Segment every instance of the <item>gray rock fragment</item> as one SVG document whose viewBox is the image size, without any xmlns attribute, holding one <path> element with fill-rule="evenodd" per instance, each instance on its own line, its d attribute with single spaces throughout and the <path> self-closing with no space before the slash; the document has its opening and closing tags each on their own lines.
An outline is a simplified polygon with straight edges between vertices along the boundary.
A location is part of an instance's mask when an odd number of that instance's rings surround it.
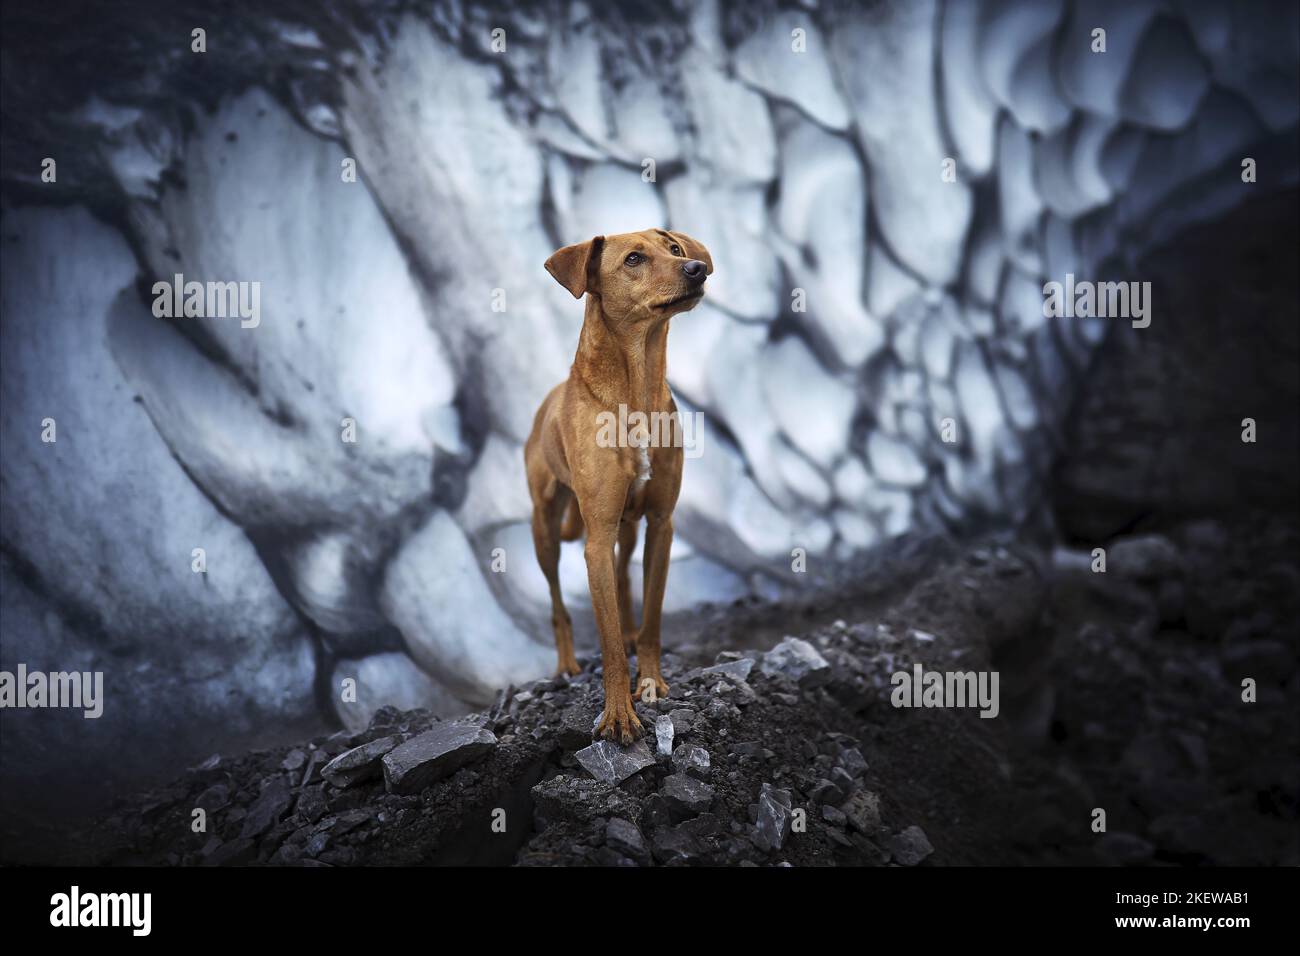
<svg viewBox="0 0 1300 956">
<path fill-rule="evenodd" d="M 831 769 L 829 776 L 830 780 L 845 793 L 850 793 L 857 789 L 856 783 L 852 775 L 842 767 L 836 766 Z"/>
<path fill-rule="evenodd" d="M 672 754 L 675 729 L 671 717 L 667 715 L 661 715 L 656 718 L 654 727 L 658 754 L 668 756 Z"/>
<path fill-rule="evenodd" d="M 366 809 L 357 809 L 339 815 L 334 825 L 330 830 L 331 834 L 336 837 L 346 834 L 366 823 L 370 822 L 373 818 L 371 811 Z"/>
<path fill-rule="evenodd" d="M 677 708 L 670 711 L 669 716 L 673 723 L 676 736 L 680 736 L 690 732 L 693 725 L 693 720 L 696 716 L 696 711 L 684 708 Z"/>
<path fill-rule="evenodd" d="M 608 821 L 605 834 L 606 844 L 612 849 L 623 855 L 639 862 L 647 861 L 648 853 L 642 835 L 635 825 L 621 818 L 615 817 Z"/>
<path fill-rule="evenodd" d="M 710 755 L 704 747 L 690 743 L 680 745 L 672 755 L 673 766 L 680 773 L 685 773 L 700 779 L 706 779 L 711 765 Z"/>
<path fill-rule="evenodd" d="M 756 839 L 760 847 L 768 851 L 781 849 L 790 832 L 792 815 L 791 808 L 791 796 L 789 791 L 773 788 L 769 783 L 763 783 L 757 806 Z"/>
<path fill-rule="evenodd" d="M 853 794 L 840 808 L 847 818 L 850 825 L 856 830 L 865 834 L 870 834 L 877 830 L 881 824 L 879 797 L 870 791 L 860 790 Z"/>
<path fill-rule="evenodd" d="M 286 755 L 281 764 L 281 768 L 287 771 L 296 771 L 300 769 L 305 765 L 307 758 L 306 753 L 300 749 L 296 748 L 289 751 Z"/>
<path fill-rule="evenodd" d="M 398 746 L 383 756 L 382 761 L 386 789 L 391 793 L 406 794 L 417 793 L 432 783 L 449 775 L 466 764 L 482 757 L 497 745 L 497 737 L 486 729 L 454 723 L 437 724 L 431 729 Z"/>
<path fill-rule="evenodd" d="M 675 773 L 665 778 L 659 792 L 667 802 L 674 814 L 684 817 L 694 816 L 707 810 L 712 806 L 715 794 L 712 787 L 683 773 Z"/>
<path fill-rule="evenodd" d="M 814 802 L 824 804 L 834 804 L 843 799 L 844 794 L 840 787 L 831 781 L 823 778 L 818 780 L 808 793 L 810 799 Z"/>
<path fill-rule="evenodd" d="M 321 771 L 325 780 L 336 787 L 344 788 L 366 780 L 379 778 L 382 774 L 382 757 L 399 745 L 399 738 L 392 736 L 386 736 L 344 752 L 333 759 Z"/>
<path fill-rule="evenodd" d="M 850 747 L 841 751 L 838 758 L 838 764 L 854 778 L 861 777 L 868 768 L 868 764 L 860 750 L 856 748 Z"/>
<path fill-rule="evenodd" d="M 217 783 L 204 790 L 195 801 L 196 806 L 202 808 L 210 814 L 227 806 L 230 801 L 230 786 L 225 783 Z"/>
<path fill-rule="evenodd" d="M 761 670 L 770 676 L 784 676 L 805 689 L 813 688 L 824 684 L 830 679 L 831 666 L 812 645 L 799 638 L 787 636 L 774 648 L 763 655 Z"/>
<path fill-rule="evenodd" d="M 304 848 L 304 854 L 309 857 L 315 857 L 326 850 L 329 846 L 331 841 L 331 835 L 327 832 L 321 832 L 312 836 Z"/>
<path fill-rule="evenodd" d="M 704 668 L 701 673 L 708 675 L 719 675 L 732 678 L 739 681 L 747 681 L 755 662 L 752 658 L 742 658 L 738 660 L 720 663 Z"/>
<path fill-rule="evenodd" d="M 304 786 L 321 782 L 323 768 L 331 758 L 322 751 L 312 748 L 307 764 L 298 785 Z"/>
<path fill-rule="evenodd" d="M 264 833 L 282 819 L 289 809 L 292 802 L 292 796 L 287 782 L 282 775 L 275 775 L 262 790 L 258 797 L 249 808 L 248 813 L 244 820 L 241 834 L 241 838 L 254 838 Z"/>
<path fill-rule="evenodd" d="M 622 782 L 656 761 L 642 738 L 626 748 L 605 740 L 597 741 L 575 754 L 579 764 L 598 780 L 614 785 Z"/>
<path fill-rule="evenodd" d="M 660 827 L 651 834 L 651 846 L 654 857 L 661 865 L 680 865 L 689 863 L 699 855 L 701 850 L 698 840 L 688 831 L 680 827 Z"/>
<path fill-rule="evenodd" d="M 913 866 L 918 864 L 935 851 L 920 826 L 912 825 L 890 838 L 887 845 L 895 861 L 904 866 Z"/>
<path fill-rule="evenodd" d="M 328 808 L 323 786 L 305 786 L 299 797 L 295 812 L 306 822 L 314 824 L 324 816 Z"/>
</svg>

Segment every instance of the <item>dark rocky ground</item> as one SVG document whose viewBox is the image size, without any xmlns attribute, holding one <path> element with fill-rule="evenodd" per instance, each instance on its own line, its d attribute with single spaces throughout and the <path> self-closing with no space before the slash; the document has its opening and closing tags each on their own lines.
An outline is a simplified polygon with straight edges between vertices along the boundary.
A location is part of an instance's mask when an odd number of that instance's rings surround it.
<svg viewBox="0 0 1300 956">
<path fill-rule="evenodd" d="M 745 654 L 696 641 L 675 647 L 665 661 L 670 697 L 637 707 L 648 737 L 628 750 L 590 740 L 602 698 L 596 662 L 574 679 L 552 679 L 504 692 L 492 710 L 445 723 L 419 712 L 380 711 L 370 729 L 237 756 L 215 756 L 166 787 L 121 804 L 114 814 L 69 841 L 69 860 L 118 865 L 407 865 L 414 864 L 621 865 L 1300 864 L 1300 747 L 1296 620 L 1300 523 L 1261 513 L 1254 523 L 1191 522 L 1169 534 L 1126 536 L 1107 541 L 1108 571 L 1094 574 L 1089 553 L 982 541 L 966 546 L 931 541 L 917 546 L 919 572 L 888 596 L 863 590 L 863 615 L 845 612 L 846 595 L 817 607 L 763 609 L 768 619 L 809 616 L 803 636 Z M 999 670 L 1002 712 L 993 720 L 959 709 L 897 709 L 890 704 L 890 676 L 917 661 L 934 670 Z M 1241 701 L 1242 678 L 1258 680 L 1258 702 Z M 1092 832 L 1093 808 L 1106 810 L 1107 832 Z M 207 832 L 191 832 L 196 807 L 207 812 Z M 759 608 L 714 611 L 732 621 Z"/>
<path fill-rule="evenodd" d="M 167 787 L 129 804 L 84 839 L 93 862 L 177 864 L 226 863 L 431 864 L 480 863 L 883 863 L 892 858 L 917 862 L 941 848 L 958 860 L 1011 859 L 965 834 L 961 822 L 974 806 L 990 833 L 1006 820 L 1008 785 L 996 722 L 950 711 L 896 712 L 888 704 L 889 675 L 923 647 L 927 661 L 962 653 L 987 659 L 987 639 L 1037 613 L 1034 568 L 1008 551 L 987 550 L 960 561 L 935 541 L 923 547 L 929 562 L 952 561 L 950 583 L 965 619 L 994 595 L 1002 595 L 976 627 L 917 640 L 900 621 L 838 621 L 766 652 L 713 651 L 719 636 L 672 649 L 664 663 L 670 698 L 637 707 L 648 737 L 628 750 L 590 740 L 602 698 L 596 661 L 574 680 L 559 678 L 504 692 L 491 712 L 467 716 L 452 729 L 421 712 L 382 711 L 363 735 L 342 734 L 235 758 L 216 757 Z M 384 770 L 383 751 L 431 731 L 459 738 L 428 766 L 471 752 L 470 762 L 430 785 L 407 793 L 400 771 Z M 933 790 L 912 774 L 898 772 L 929 751 L 935 774 L 965 783 Z M 359 746 L 360 779 L 344 779 L 328 768 L 328 762 Z M 920 591 L 903 595 L 900 616 L 933 619 L 908 603 L 924 600 Z M 194 808 L 210 810 L 207 834 L 190 832 Z M 671 757 L 655 751 L 672 726 Z M 885 729 L 905 712 L 908 734 Z M 732 621 L 759 610 L 739 608 L 726 615 Z M 1007 623 L 1008 608 L 1029 602 Z M 796 613 L 826 614 L 831 606 Z M 969 745 L 951 747 L 954 735 Z"/>
</svg>

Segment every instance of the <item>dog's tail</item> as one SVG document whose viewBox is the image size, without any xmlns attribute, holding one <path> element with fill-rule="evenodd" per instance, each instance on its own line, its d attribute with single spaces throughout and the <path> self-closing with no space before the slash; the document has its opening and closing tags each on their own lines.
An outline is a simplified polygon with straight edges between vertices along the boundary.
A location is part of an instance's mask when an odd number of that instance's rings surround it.
<svg viewBox="0 0 1300 956">
<path fill-rule="evenodd" d="M 578 539 L 582 536 L 585 529 L 578 505 L 576 496 L 570 498 L 563 517 L 560 535 L 562 541 L 573 541 Z"/>
</svg>

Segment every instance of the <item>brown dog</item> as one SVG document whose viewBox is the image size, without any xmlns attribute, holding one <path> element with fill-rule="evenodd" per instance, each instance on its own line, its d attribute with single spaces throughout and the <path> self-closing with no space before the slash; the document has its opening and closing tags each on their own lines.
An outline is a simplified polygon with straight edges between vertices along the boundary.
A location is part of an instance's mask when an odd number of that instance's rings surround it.
<svg viewBox="0 0 1300 956">
<path fill-rule="evenodd" d="M 560 673 L 578 674 L 570 621 L 558 582 L 560 540 L 575 540 L 586 529 L 585 559 L 603 660 L 605 708 L 595 733 L 628 745 L 642 730 L 631 699 L 627 652 L 634 645 L 638 659 L 637 689 L 649 699 L 669 692 L 660 672 L 660 619 L 673 532 L 671 516 L 679 494 L 684 454 L 680 442 L 659 441 L 641 429 L 621 437 L 609 427 L 610 420 L 637 422 L 635 412 L 655 421 L 676 423 L 676 407 L 666 382 L 666 342 L 671 317 L 696 306 L 713 263 L 706 247 L 686 235 L 655 229 L 597 238 L 555 251 L 544 266 L 576 299 L 586 295 L 584 324 L 569 378 L 549 393 L 536 415 L 524 454 L 533 511 L 532 528 L 538 560 L 549 584 Z M 627 566 L 636 543 L 638 521 L 647 519 L 644 557 L 643 622 L 638 633 L 633 617 Z"/>
</svg>

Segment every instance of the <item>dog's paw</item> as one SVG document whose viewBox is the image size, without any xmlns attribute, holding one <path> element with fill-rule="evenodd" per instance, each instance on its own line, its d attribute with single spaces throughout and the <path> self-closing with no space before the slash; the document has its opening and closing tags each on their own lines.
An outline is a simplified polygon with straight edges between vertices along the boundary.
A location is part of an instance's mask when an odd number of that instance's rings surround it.
<svg viewBox="0 0 1300 956">
<path fill-rule="evenodd" d="M 661 676 L 643 673 L 639 674 L 635 685 L 637 698 L 643 703 L 650 704 L 667 697 L 669 692 L 669 687 Z"/>
<path fill-rule="evenodd" d="M 625 653 L 630 656 L 636 654 L 639 634 L 639 630 L 624 631 L 622 637 Z"/>
<path fill-rule="evenodd" d="M 630 698 L 618 702 L 607 701 L 603 714 L 592 736 L 600 737 L 625 746 L 629 745 L 642 735 L 643 728 L 633 708 Z"/>
<path fill-rule="evenodd" d="M 554 676 L 558 677 L 562 675 L 575 676 L 581 673 L 581 668 L 574 657 L 570 656 L 567 660 L 561 660 L 555 672 Z"/>
</svg>

